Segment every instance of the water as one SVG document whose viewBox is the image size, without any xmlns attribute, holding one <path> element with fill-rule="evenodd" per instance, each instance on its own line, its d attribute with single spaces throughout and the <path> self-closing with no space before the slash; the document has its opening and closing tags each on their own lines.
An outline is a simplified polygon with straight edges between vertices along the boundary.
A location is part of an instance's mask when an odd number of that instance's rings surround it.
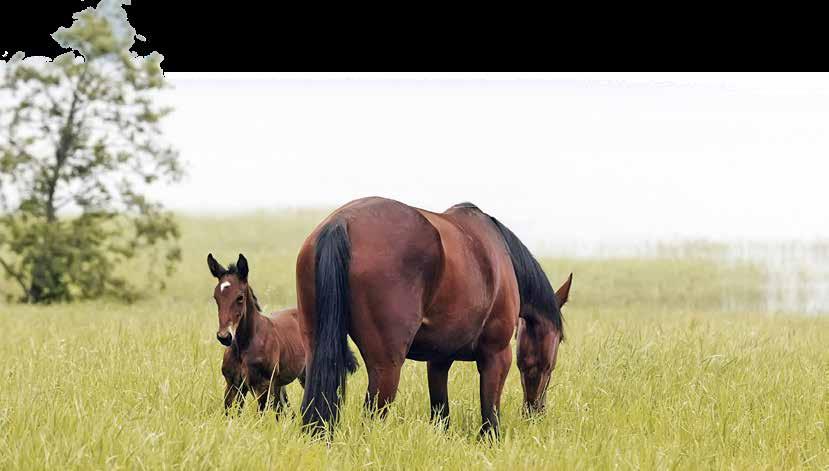
<svg viewBox="0 0 829 471">
<path fill-rule="evenodd" d="M 730 297 L 727 286 L 723 295 L 723 310 L 758 309 L 771 313 L 793 313 L 811 315 L 829 315 L 829 240 L 803 241 L 753 241 L 725 242 L 691 241 L 639 242 L 617 240 L 613 242 L 597 242 L 581 241 L 537 243 L 535 251 L 540 254 L 559 257 L 596 259 L 623 258 L 696 259 L 701 258 L 715 262 L 726 268 L 749 264 L 762 273 L 764 298 L 758 304 L 746 305 L 745 299 L 735 294 Z M 733 280 L 736 286 L 743 280 Z"/>
<path fill-rule="evenodd" d="M 773 243 L 753 243 L 735 244 L 727 246 L 725 263 L 748 262 L 757 264 L 764 270 L 766 277 L 766 309 L 770 312 L 795 312 L 813 315 L 829 313 L 829 242 L 775 242 Z"/>
</svg>

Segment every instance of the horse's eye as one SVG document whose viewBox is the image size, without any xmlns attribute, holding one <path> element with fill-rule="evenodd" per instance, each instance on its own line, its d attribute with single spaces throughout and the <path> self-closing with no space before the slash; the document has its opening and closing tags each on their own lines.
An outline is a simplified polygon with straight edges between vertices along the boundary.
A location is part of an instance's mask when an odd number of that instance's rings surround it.
<svg viewBox="0 0 829 471">
<path fill-rule="evenodd" d="M 241 296 L 237 297 L 236 301 L 238 304 L 242 304 L 243 302 L 243 297 L 240 295 Z"/>
</svg>

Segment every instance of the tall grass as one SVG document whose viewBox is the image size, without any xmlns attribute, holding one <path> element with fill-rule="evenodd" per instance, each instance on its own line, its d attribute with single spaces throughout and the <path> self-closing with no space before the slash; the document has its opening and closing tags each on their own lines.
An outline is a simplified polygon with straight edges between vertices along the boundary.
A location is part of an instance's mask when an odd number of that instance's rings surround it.
<svg viewBox="0 0 829 471">
<path fill-rule="evenodd" d="M 349 380 L 349 399 L 332 444 L 312 440 L 301 432 L 297 419 L 289 416 L 277 422 L 272 412 L 259 416 L 251 400 L 237 416 L 225 417 L 221 403 L 223 382 L 219 370 L 223 348 L 215 340 L 217 317 L 211 295 L 214 282 L 206 268 L 205 255 L 211 250 L 221 262 L 231 262 L 242 251 L 251 263 L 251 281 L 261 301 L 270 309 L 294 304 L 294 260 L 299 244 L 324 213 L 280 213 L 225 217 L 183 217 L 185 259 L 166 289 L 130 306 L 107 300 L 46 307 L 0 304 L 3 341 L 0 345 L 0 469 L 179 468 L 268 469 L 497 469 L 646 468 L 826 469 L 829 465 L 829 325 L 828 319 L 758 313 L 765 274 L 750 265 L 719 265 L 704 257 L 593 260 L 543 259 L 554 286 L 575 272 L 570 302 L 564 310 L 569 339 L 562 345 L 544 416 L 529 419 L 520 415 L 521 387 L 516 367 L 511 370 L 502 402 L 503 440 L 494 444 L 479 441 L 478 376 L 473 363 L 456 363 L 450 374 L 451 425 L 445 433 L 429 424 L 425 365 L 411 361 L 405 365 L 398 396 L 386 420 L 365 419 L 360 408 L 367 381 L 363 367 Z M 296 383 L 287 388 L 294 409 L 300 404 L 302 388 Z M 144 270 L 126 266 L 139 278 Z"/>
</svg>

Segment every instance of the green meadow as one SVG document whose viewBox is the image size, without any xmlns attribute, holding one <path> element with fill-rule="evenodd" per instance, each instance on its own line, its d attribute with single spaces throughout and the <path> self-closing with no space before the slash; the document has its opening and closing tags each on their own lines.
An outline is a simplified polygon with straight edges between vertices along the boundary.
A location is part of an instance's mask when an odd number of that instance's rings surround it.
<svg viewBox="0 0 829 471">
<path fill-rule="evenodd" d="M 569 301 L 564 310 L 567 341 L 562 345 L 548 395 L 548 409 L 541 417 L 527 418 L 521 415 L 521 386 L 517 368 L 513 364 L 502 401 L 502 438 L 497 444 L 479 440 L 478 378 L 474 363 L 456 363 L 450 374 L 451 425 L 446 432 L 430 424 L 425 363 L 406 362 L 397 399 L 386 419 L 368 419 L 361 412 L 367 380 L 363 367 L 350 378 L 343 417 L 330 444 L 304 435 L 297 419 L 288 415 L 276 421 L 273 413 L 258 414 L 252 400 L 236 415 L 225 417 L 222 406 L 223 380 L 219 370 L 224 348 L 216 341 L 217 315 L 211 292 L 215 284 L 204 259 L 210 251 L 224 264 L 244 252 L 251 266 L 250 282 L 267 311 L 295 304 L 294 265 L 300 243 L 326 212 L 283 211 L 222 216 L 182 216 L 183 261 L 164 289 L 130 305 L 114 300 L 47 306 L 29 306 L 0 302 L 0 377 L 0 469 L 507 469 L 829 469 L 829 317 L 764 312 L 767 272 L 747 263 L 719 263 L 708 248 L 677 251 L 663 248 L 653 256 L 634 258 L 542 258 L 542 263 L 556 288 L 572 270 L 574 279 Z M 146 263 L 121 268 L 142 283 L 149 276 Z M 297 382 L 287 387 L 293 409 L 298 407 L 303 391 Z M 4 279 L 0 292 L 13 292 L 16 286 Z"/>
</svg>

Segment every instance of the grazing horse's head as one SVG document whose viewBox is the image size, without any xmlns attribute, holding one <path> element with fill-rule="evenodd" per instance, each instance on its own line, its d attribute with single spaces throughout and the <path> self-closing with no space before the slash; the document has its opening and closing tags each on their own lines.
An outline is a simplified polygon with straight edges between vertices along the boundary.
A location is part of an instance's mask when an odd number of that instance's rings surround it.
<svg viewBox="0 0 829 471">
<path fill-rule="evenodd" d="M 517 365 L 521 374 L 521 378 L 524 392 L 525 410 L 531 413 L 543 411 L 545 404 L 547 387 L 550 381 L 556 362 L 559 344 L 562 340 L 562 334 L 561 329 L 557 328 L 550 316 L 540 312 L 534 312 L 534 308 L 530 306 L 524 306 L 519 321 L 517 336 Z M 567 280 L 555 293 L 555 300 L 559 309 L 567 302 L 572 278 L 572 273 Z"/>
<path fill-rule="evenodd" d="M 212 254 L 209 254 L 207 260 L 211 274 L 218 279 L 213 296 L 217 304 L 219 321 L 219 329 L 216 334 L 219 342 L 226 346 L 230 346 L 237 333 L 238 326 L 250 307 L 256 306 L 256 300 L 249 288 L 248 279 L 249 268 L 246 258 L 240 253 L 236 263 L 226 269 L 216 261 Z"/>
</svg>

